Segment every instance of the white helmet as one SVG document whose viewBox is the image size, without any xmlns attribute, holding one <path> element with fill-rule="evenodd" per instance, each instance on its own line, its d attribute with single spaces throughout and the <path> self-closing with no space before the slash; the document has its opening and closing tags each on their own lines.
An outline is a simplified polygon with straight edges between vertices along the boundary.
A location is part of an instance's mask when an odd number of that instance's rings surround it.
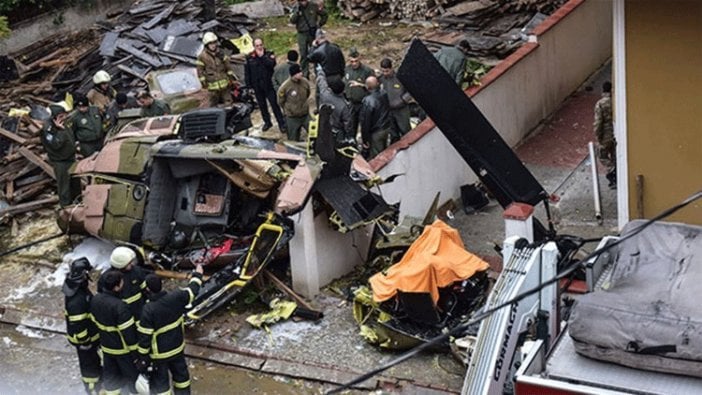
<svg viewBox="0 0 702 395">
<path fill-rule="evenodd" d="M 149 382 L 148 378 L 144 375 L 140 373 L 135 383 L 135 387 L 137 391 L 138 394 L 142 395 L 146 395 L 150 394 L 150 389 Z"/>
<path fill-rule="evenodd" d="M 93 83 L 96 84 L 107 83 L 111 82 L 111 78 L 109 74 L 105 71 L 103 70 L 99 70 L 94 74 L 93 79 Z"/>
<path fill-rule="evenodd" d="M 218 39 L 215 33 L 211 32 L 206 32 L 203 37 L 202 41 L 204 45 L 207 45 L 213 42 L 217 42 L 219 40 Z"/>
<path fill-rule="evenodd" d="M 117 269 L 121 269 L 127 266 L 131 262 L 136 259 L 136 253 L 132 249 L 128 247 L 121 246 L 115 248 L 112 253 L 110 259 L 110 263 L 113 268 Z"/>
</svg>

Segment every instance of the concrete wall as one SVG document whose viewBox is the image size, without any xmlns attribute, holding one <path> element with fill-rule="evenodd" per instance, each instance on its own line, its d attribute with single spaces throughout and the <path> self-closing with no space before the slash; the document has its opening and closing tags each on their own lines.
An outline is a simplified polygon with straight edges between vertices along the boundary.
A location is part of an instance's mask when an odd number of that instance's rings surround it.
<svg viewBox="0 0 702 395">
<path fill-rule="evenodd" d="M 11 27 L 12 33 L 8 38 L 0 40 L 0 54 L 5 55 L 19 50 L 35 42 L 55 34 L 66 33 L 83 29 L 92 26 L 97 20 L 104 19 L 107 13 L 117 11 L 127 7 L 133 2 L 129 0 L 96 0 L 91 6 L 79 5 L 56 11 L 27 20 Z M 59 25 L 54 24 L 54 20 L 62 13 L 63 15 L 63 23 Z"/>
<path fill-rule="evenodd" d="M 678 203 L 700 189 L 702 165 L 702 71 L 702 1 L 680 1 L 626 0 L 625 5 L 625 15 L 626 109 L 626 157 L 628 161 L 628 175 L 624 181 L 628 184 L 629 218 L 639 218 L 636 179 L 638 175 L 643 176 L 642 202 L 643 218 L 649 218 Z M 702 201 L 698 201 L 673 215 L 667 220 L 702 225 Z M 619 97 L 615 89 L 615 107 Z"/>
<path fill-rule="evenodd" d="M 308 203 L 303 210 L 292 218 L 295 223 L 295 234 L 289 243 L 291 266 L 292 285 L 294 290 L 304 296 L 311 297 L 319 293 L 320 288 L 334 280 L 352 271 L 355 266 L 363 263 L 366 258 L 372 228 L 365 227 L 345 234 L 338 232 L 330 227 L 327 214 L 323 212 L 315 217 L 312 208 L 312 204 Z"/>
<path fill-rule="evenodd" d="M 493 69 L 483 78 L 481 86 L 468 91 L 474 102 L 510 146 L 516 145 L 545 118 L 557 109 L 558 105 L 610 57 L 612 48 L 612 2 L 599 0 L 572 0 L 536 28 L 535 42 L 527 43 Z M 473 182 L 478 179 L 441 132 L 427 119 L 370 163 L 383 178 L 398 174 L 404 174 L 380 189 L 383 196 L 388 203 L 400 202 L 401 216 L 409 215 L 423 217 L 437 192 L 441 192 L 441 202 L 460 197 L 460 186 Z M 354 250 L 365 252 L 365 248 L 357 248 L 352 245 L 367 245 L 370 236 L 367 230 L 359 230 L 350 235 L 339 235 L 330 230 L 324 215 L 313 218 L 311 209 L 307 208 L 297 221 L 295 238 L 291 241 L 291 256 L 294 290 L 308 296 L 318 293 L 319 289 L 333 279 L 349 272 L 354 265 L 361 262 Z"/>
<path fill-rule="evenodd" d="M 592 73 L 610 58 L 612 49 L 612 5 L 611 1 L 591 0 L 572 0 L 535 29 L 534 43 L 528 43 L 495 67 L 483 78 L 481 86 L 467 91 L 476 105 L 510 146 L 515 146 L 545 118 L 553 112 Z M 393 203 L 401 200 L 401 215 L 422 216 L 438 190 L 442 192 L 442 202 L 460 197 L 459 186 L 478 180 L 440 131 L 432 126 L 423 136 L 405 136 L 415 141 L 397 143 L 372 163 L 382 177 L 400 173 L 406 174 L 394 182 L 383 186 L 382 190 L 387 201 Z"/>
</svg>

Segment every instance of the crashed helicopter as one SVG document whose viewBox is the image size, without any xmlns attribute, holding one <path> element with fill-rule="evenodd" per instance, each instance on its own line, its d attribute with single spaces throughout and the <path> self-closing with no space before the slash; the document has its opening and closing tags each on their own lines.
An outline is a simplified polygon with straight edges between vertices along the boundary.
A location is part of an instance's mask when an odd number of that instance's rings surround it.
<svg viewBox="0 0 702 395">
<path fill-rule="evenodd" d="M 203 285 L 188 314 L 190 320 L 198 320 L 229 301 L 275 257 L 293 236 L 293 223 L 288 217 L 300 211 L 314 194 L 323 198 L 318 186 L 332 187 L 342 185 L 348 191 L 343 200 L 324 200 L 325 206 L 333 207 L 336 224 L 346 230 L 374 220 L 392 211 L 381 197 L 365 189 L 380 181 L 365 160 L 348 147 L 337 151 L 328 121 L 332 109 L 323 105 L 315 120 L 310 123 L 308 144 L 282 143 L 233 133 L 237 128 L 237 122 L 230 122 L 240 109 L 197 109 L 183 114 L 139 119 L 128 124 L 108 140 L 102 150 L 78 162 L 72 170 L 72 177 L 80 178 L 84 186 L 78 203 L 64 208 L 59 212 L 59 224 L 68 232 L 89 235 L 134 247 L 145 264 L 167 269 L 190 268 L 195 263 L 204 262 L 213 274 Z"/>
</svg>

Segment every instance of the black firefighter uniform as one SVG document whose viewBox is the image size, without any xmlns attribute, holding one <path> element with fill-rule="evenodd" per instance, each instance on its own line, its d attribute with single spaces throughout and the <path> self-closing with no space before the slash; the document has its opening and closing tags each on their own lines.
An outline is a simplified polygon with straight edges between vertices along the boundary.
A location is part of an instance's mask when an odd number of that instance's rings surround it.
<svg viewBox="0 0 702 395">
<path fill-rule="evenodd" d="M 67 327 L 67 340 L 76 347 L 78 356 L 82 379 L 87 392 L 92 394 L 96 390 L 96 386 L 100 379 L 102 369 L 98 353 L 99 341 L 99 334 L 95 325 L 91 319 L 90 308 L 90 302 L 92 298 L 92 293 L 86 288 L 81 287 L 71 296 L 65 297 L 65 315 Z"/>
<path fill-rule="evenodd" d="M 135 382 L 138 376 L 138 372 L 134 364 L 137 346 L 137 338 L 135 320 L 127 304 L 120 299 L 119 295 L 112 291 L 103 291 L 94 296 L 91 301 L 90 310 L 100 336 L 100 346 L 103 353 L 103 386 L 106 395 L 120 394 L 120 389 L 127 384 L 131 393 L 136 393 Z"/>
<path fill-rule="evenodd" d="M 183 335 L 184 331 L 184 316 L 187 306 L 192 303 L 200 288 L 202 282 L 200 273 L 194 273 L 187 287 L 169 292 L 162 291 L 151 296 L 149 302 L 145 305 L 138 326 L 139 339 L 138 352 L 142 358 L 148 357 L 153 363 L 154 367 L 150 382 L 151 391 L 158 394 L 166 392 L 170 389 L 168 372 L 171 372 L 175 394 L 190 394 L 190 378 L 184 354 L 185 343 Z"/>
</svg>

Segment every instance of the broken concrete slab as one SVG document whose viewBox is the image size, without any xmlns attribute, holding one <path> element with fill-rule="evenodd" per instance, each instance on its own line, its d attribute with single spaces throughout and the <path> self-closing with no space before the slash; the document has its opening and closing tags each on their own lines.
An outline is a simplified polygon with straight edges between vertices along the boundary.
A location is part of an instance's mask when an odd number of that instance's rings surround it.
<svg viewBox="0 0 702 395">
<path fill-rule="evenodd" d="M 277 17 L 285 15 L 285 11 L 280 0 L 261 0 L 256 1 L 230 5 L 228 10 L 234 14 L 243 14 L 250 18 L 256 18 Z"/>
</svg>

